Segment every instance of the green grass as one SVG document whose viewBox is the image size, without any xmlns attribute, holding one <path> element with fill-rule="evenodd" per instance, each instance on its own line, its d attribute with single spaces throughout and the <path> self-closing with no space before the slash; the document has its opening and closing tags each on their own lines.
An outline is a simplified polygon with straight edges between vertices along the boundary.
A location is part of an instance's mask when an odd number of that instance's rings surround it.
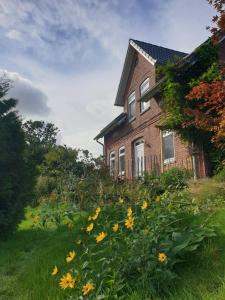
<svg viewBox="0 0 225 300">
<path fill-rule="evenodd" d="M 0 299 L 3 300 L 13 299 L 18 300 L 36 300 L 55 299 L 53 300 L 65 299 L 65 292 L 62 291 L 56 283 L 53 277 L 50 275 L 54 264 L 60 265 L 65 259 L 66 253 L 73 248 L 76 237 L 76 226 L 72 233 L 65 226 L 65 228 L 46 230 L 36 229 L 32 229 L 30 221 L 28 220 L 22 223 L 19 230 L 10 240 L 0 243 Z M 80 228 L 82 220 L 82 216 L 77 216 L 77 230 Z"/>
<path fill-rule="evenodd" d="M 7 242 L 0 242 L 0 300 L 62 300 L 67 298 L 67 291 L 62 291 L 58 285 L 58 280 L 50 275 L 54 265 L 65 265 L 65 257 L 68 251 L 73 249 L 77 234 L 84 221 L 83 215 L 77 215 L 75 227 L 70 231 L 67 227 L 44 229 L 32 228 L 32 224 L 28 213 L 26 218 L 22 223 L 18 231 Z M 175 282 L 166 296 L 152 298 L 155 300 L 163 299 L 174 300 L 225 300 L 225 207 L 217 207 L 210 219 L 210 223 L 216 226 L 217 236 L 204 244 L 195 256 L 187 258 L 186 262 L 181 264 L 177 269 L 179 277 Z M 221 193 L 221 185 L 216 189 L 217 184 L 210 181 L 201 182 L 201 186 L 194 184 L 191 187 L 191 193 L 200 201 L 204 201 L 204 195 L 209 195 L 209 190 L 213 189 L 213 193 L 210 192 L 210 198 L 214 194 Z M 140 290 L 125 299 L 136 300 L 149 300 L 144 291 Z M 209 217 L 208 213 L 201 216 L 202 221 Z"/>
</svg>

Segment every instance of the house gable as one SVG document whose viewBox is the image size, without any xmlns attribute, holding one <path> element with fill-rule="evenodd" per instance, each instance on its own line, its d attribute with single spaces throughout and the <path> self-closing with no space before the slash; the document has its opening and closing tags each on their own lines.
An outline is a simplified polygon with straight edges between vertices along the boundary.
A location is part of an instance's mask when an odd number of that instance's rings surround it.
<svg viewBox="0 0 225 300">
<path fill-rule="evenodd" d="M 125 60 L 124 63 L 122 72 L 117 93 L 115 103 L 116 106 L 124 106 L 124 100 L 125 100 L 124 96 L 129 78 L 130 78 L 130 74 L 134 59 L 138 52 L 148 63 L 155 67 L 156 62 L 158 64 L 163 64 L 169 61 L 173 61 L 177 57 L 183 57 L 188 54 L 181 52 L 166 48 L 147 43 L 131 39 L 130 38 Z"/>
</svg>

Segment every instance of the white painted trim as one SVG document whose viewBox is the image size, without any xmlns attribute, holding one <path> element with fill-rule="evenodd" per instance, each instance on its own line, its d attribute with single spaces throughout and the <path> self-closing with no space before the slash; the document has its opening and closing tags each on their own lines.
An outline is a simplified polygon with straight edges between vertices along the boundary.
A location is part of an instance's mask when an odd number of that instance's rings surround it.
<svg viewBox="0 0 225 300">
<path fill-rule="evenodd" d="M 132 40 L 130 40 L 130 45 L 143 56 L 153 65 L 156 65 L 154 64 L 158 61 L 154 59 L 140 47 Z"/>
</svg>

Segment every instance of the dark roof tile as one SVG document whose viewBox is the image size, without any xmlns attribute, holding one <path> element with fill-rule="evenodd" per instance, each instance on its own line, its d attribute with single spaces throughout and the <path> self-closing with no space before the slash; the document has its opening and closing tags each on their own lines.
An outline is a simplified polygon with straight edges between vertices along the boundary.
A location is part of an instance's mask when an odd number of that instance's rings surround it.
<svg viewBox="0 0 225 300">
<path fill-rule="evenodd" d="M 169 61 L 174 62 L 178 56 L 178 58 L 182 58 L 188 55 L 187 53 L 182 52 L 166 48 L 148 43 L 132 39 L 133 42 L 137 44 L 137 45 L 154 59 L 157 60 L 157 63 L 162 64 L 164 64 L 168 62 Z"/>
</svg>

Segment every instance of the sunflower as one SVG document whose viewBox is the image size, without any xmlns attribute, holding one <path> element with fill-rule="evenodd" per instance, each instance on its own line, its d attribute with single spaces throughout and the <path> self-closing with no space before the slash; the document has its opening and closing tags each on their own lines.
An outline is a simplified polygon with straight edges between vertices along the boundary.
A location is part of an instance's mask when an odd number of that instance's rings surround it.
<svg viewBox="0 0 225 300">
<path fill-rule="evenodd" d="M 102 232 L 101 233 L 100 232 L 96 238 L 96 242 L 98 243 L 102 241 L 102 240 L 106 238 L 107 234 L 108 233 Z"/>
<path fill-rule="evenodd" d="M 144 201 L 141 207 L 142 210 L 144 210 L 148 207 L 148 203 L 145 201 Z"/>
<path fill-rule="evenodd" d="M 112 228 L 113 232 L 117 232 L 119 228 L 119 224 L 117 223 L 115 224 L 114 224 Z"/>
<path fill-rule="evenodd" d="M 72 261 L 75 257 L 76 256 L 76 252 L 73 250 L 74 251 L 70 251 L 67 256 L 66 259 L 66 260 L 68 263 Z"/>
<path fill-rule="evenodd" d="M 54 276 L 58 273 L 58 269 L 57 266 L 54 266 L 54 268 L 51 274 L 53 276 Z"/>
<path fill-rule="evenodd" d="M 90 291 L 94 289 L 94 285 L 91 283 L 89 282 L 85 284 L 82 289 L 83 295 L 85 295 L 89 293 Z"/>
<path fill-rule="evenodd" d="M 128 217 L 125 221 L 125 225 L 127 228 L 128 229 L 134 230 L 133 229 L 134 223 L 134 219 L 131 215 L 131 217 Z"/>
<path fill-rule="evenodd" d="M 67 274 L 63 276 L 60 280 L 60 283 L 59 284 L 62 289 L 65 289 L 69 287 L 70 288 L 74 288 L 75 282 L 75 277 L 74 279 L 70 273 L 67 273 Z"/>
<path fill-rule="evenodd" d="M 129 217 L 127 218 L 132 217 L 132 208 L 130 206 L 127 211 L 127 217 Z"/>
<path fill-rule="evenodd" d="M 86 229 L 87 232 L 91 232 L 93 230 L 94 224 L 92 223 L 88 225 Z"/>
<path fill-rule="evenodd" d="M 165 261 L 166 259 L 167 261 L 167 255 L 166 254 L 162 252 L 163 253 L 159 253 L 158 258 L 158 259 L 161 263 Z"/>
<path fill-rule="evenodd" d="M 99 214 L 99 213 L 96 212 L 94 216 L 93 215 L 92 220 L 96 220 L 98 218 Z"/>
<path fill-rule="evenodd" d="M 99 214 L 101 212 L 101 208 L 99 207 L 97 207 L 96 210 L 96 214 Z"/>
</svg>

